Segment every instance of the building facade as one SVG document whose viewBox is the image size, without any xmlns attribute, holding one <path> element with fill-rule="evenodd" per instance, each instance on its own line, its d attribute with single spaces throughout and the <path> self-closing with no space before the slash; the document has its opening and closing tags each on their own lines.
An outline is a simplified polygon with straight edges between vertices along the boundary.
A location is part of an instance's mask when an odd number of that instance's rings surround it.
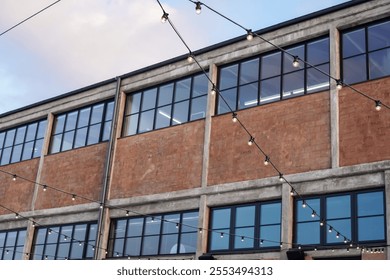
<svg viewBox="0 0 390 280">
<path fill-rule="evenodd" d="M 349 2 L 262 30 L 250 41 L 244 36 L 194 52 L 198 63 L 188 63 L 185 55 L 106 81 L 1 115 L 0 131 L 0 259 L 104 259 L 108 258 L 159 259 L 389 259 L 390 212 L 390 111 L 385 105 L 390 103 L 390 5 L 387 0 Z"/>
</svg>

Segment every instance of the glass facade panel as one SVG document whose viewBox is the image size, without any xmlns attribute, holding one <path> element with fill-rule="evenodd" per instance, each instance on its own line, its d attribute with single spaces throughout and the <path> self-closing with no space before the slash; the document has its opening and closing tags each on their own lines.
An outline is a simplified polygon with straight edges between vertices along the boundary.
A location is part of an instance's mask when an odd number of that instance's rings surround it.
<svg viewBox="0 0 390 280">
<path fill-rule="evenodd" d="M 258 86 L 257 82 L 252 84 L 244 85 L 239 88 L 239 93 L 238 108 L 241 109 L 256 106 L 258 101 Z"/>
<path fill-rule="evenodd" d="M 23 257 L 23 252 L 26 235 L 26 229 L 15 229 L 17 230 L 12 230 L 0 231 L 0 260 L 21 260 Z"/>
<path fill-rule="evenodd" d="M 385 22 L 377 24 L 368 27 L 368 50 L 371 51 L 390 47 L 390 36 L 389 38 L 390 30 L 390 21 Z"/>
</svg>

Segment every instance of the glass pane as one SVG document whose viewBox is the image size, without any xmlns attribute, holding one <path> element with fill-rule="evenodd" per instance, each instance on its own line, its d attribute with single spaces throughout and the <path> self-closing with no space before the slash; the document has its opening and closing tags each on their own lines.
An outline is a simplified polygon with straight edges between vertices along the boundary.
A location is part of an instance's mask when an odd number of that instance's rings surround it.
<svg viewBox="0 0 390 280">
<path fill-rule="evenodd" d="M 1 165 L 4 165 L 9 164 L 11 156 L 11 153 L 12 147 L 7 148 L 3 149 L 1 160 Z"/>
<path fill-rule="evenodd" d="M 212 217 L 212 229 L 229 228 L 230 226 L 230 221 L 231 209 L 229 208 L 227 209 L 216 209 L 212 210 L 211 219 Z"/>
<path fill-rule="evenodd" d="M 220 82 L 219 89 L 222 90 L 233 87 L 236 87 L 237 85 L 238 73 L 238 65 L 237 64 L 230 66 L 222 68 L 221 67 L 220 74 Z"/>
<path fill-rule="evenodd" d="M 23 250 L 23 246 L 15 248 L 14 256 L 13 259 L 16 260 L 22 260 L 24 256 Z"/>
<path fill-rule="evenodd" d="M 310 205 L 310 207 L 302 207 L 302 200 L 297 200 L 296 202 L 297 216 L 297 221 L 299 222 L 306 221 L 319 220 L 318 216 L 314 217 L 314 218 L 311 216 L 313 211 L 309 208 L 313 208 L 316 213 L 320 216 L 321 216 L 320 205 L 320 199 L 308 199 L 304 202 L 309 205 Z"/>
<path fill-rule="evenodd" d="M 39 122 L 37 134 L 36 139 L 39 139 L 44 138 L 46 131 L 47 124 L 47 120 L 42 120 L 44 121 Z"/>
<path fill-rule="evenodd" d="M 261 81 L 260 88 L 260 103 L 266 103 L 275 101 L 280 100 L 280 90 L 281 92 L 280 85 L 280 77 L 276 77 L 276 78 L 269 79 Z"/>
<path fill-rule="evenodd" d="M 74 148 L 82 147 L 86 145 L 87 132 L 88 128 L 86 127 L 79 129 L 76 130 L 75 143 Z"/>
<path fill-rule="evenodd" d="M 99 104 L 94 106 L 93 105 L 92 111 L 90 124 L 94 124 L 98 123 L 102 121 L 103 114 L 104 104 Z"/>
<path fill-rule="evenodd" d="M 208 85 L 209 81 L 207 76 L 203 73 L 193 77 L 193 82 L 192 97 L 195 97 L 207 94 L 208 92 Z"/>
<path fill-rule="evenodd" d="M 158 105 L 159 107 L 162 106 L 167 105 L 172 103 L 173 97 L 173 89 L 174 85 L 175 84 L 171 83 L 170 84 L 162 86 L 159 89 L 158 101 Z"/>
<path fill-rule="evenodd" d="M 44 244 L 45 242 L 46 232 L 46 228 L 39 228 L 37 233 L 36 234 L 36 239 L 35 243 L 38 244 Z"/>
<path fill-rule="evenodd" d="M 360 217 L 365 216 L 376 215 L 380 215 L 384 214 L 384 207 L 383 192 L 371 192 L 369 193 L 362 193 L 357 195 L 358 215 Z"/>
<path fill-rule="evenodd" d="M 0 248 L 3 247 L 4 247 L 5 238 L 6 234 L 6 232 L 0 232 Z"/>
<path fill-rule="evenodd" d="M 95 241 L 97 234 L 97 224 L 90 224 L 89 227 L 89 232 L 88 241 Z M 89 244 L 93 244 L 96 242 L 89 242 Z"/>
<path fill-rule="evenodd" d="M 22 246 L 22 248 L 25 242 L 26 234 L 26 230 L 19 230 L 18 233 L 18 238 L 16 244 L 16 246 Z"/>
<path fill-rule="evenodd" d="M 258 97 L 258 83 L 248 84 L 250 85 L 241 86 L 239 89 L 239 100 L 238 109 L 241 109 L 255 106 L 257 105 Z"/>
<path fill-rule="evenodd" d="M 35 245 L 34 248 L 34 254 L 32 259 L 37 260 L 42 260 L 43 258 L 43 250 L 44 246 L 42 245 Z"/>
<path fill-rule="evenodd" d="M 255 221 L 255 206 L 245 206 L 241 207 L 237 207 L 236 212 L 236 217 L 235 226 L 238 227 L 249 226 L 253 226 Z"/>
<path fill-rule="evenodd" d="M 367 80 L 366 65 L 366 55 L 362 55 L 355 57 L 343 60 L 343 79 L 345 83 L 350 84 L 356 83 Z"/>
<path fill-rule="evenodd" d="M 361 241 L 384 240 L 385 240 L 385 228 L 384 226 L 385 224 L 383 215 L 378 217 L 360 218 L 358 220 L 358 240 Z"/>
<path fill-rule="evenodd" d="M 58 237 L 59 227 L 52 227 L 50 232 L 50 230 L 48 230 L 47 239 L 46 243 L 57 243 L 58 241 Z"/>
<path fill-rule="evenodd" d="M 179 229 L 178 228 L 180 221 L 180 215 L 178 214 L 173 214 L 169 215 L 165 215 L 164 217 L 163 230 L 164 235 L 166 233 L 177 233 Z"/>
<path fill-rule="evenodd" d="M 280 245 L 280 225 L 274 225 L 272 226 L 261 226 L 260 231 L 260 239 L 263 240 L 263 244 L 260 244 L 260 247 L 275 247 Z"/>
<path fill-rule="evenodd" d="M 84 246 L 80 246 L 78 242 L 76 243 L 72 243 L 71 254 L 70 259 L 81 259 L 83 258 L 83 254 Z"/>
<path fill-rule="evenodd" d="M 156 119 L 155 128 L 156 129 L 167 127 L 170 125 L 171 119 L 171 113 L 172 107 L 170 104 L 169 106 L 158 108 L 157 111 Z"/>
<path fill-rule="evenodd" d="M 118 220 L 116 223 L 114 235 L 114 238 L 121 238 L 125 237 L 126 233 L 127 220 Z"/>
<path fill-rule="evenodd" d="M 36 135 L 37 125 L 38 127 L 37 123 L 33 123 L 33 124 L 28 125 L 26 137 L 26 142 L 34 140 Z M 0 148 L 1 146 L 1 140 L 0 142 Z"/>
<path fill-rule="evenodd" d="M 55 134 L 57 134 L 63 132 L 64 128 L 65 120 L 65 116 L 67 115 L 61 115 L 57 116 L 57 117 L 55 121 L 54 128 L 55 126 L 54 133 Z"/>
<path fill-rule="evenodd" d="M 138 132 L 141 133 L 151 131 L 153 130 L 153 126 L 155 110 L 150 110 L 152 111 L 148 111 L 141 113 L 140 117 L 139 126 Z"/>
<path fill-rule="evenodd" d="M 185 100 L 190 98 L 191 82 L 191 78 L 187 78 L 187 79 L 176 82 L 175 95 L 174 102 Z"/>
<path fill-rule="evenodd" d="M 142 101 L 142 111 L 148 110 L 153 108 L 156 106 L 157 88 L 154 88 L 146 91 L 144 91 Z"/>
<path fill-rule="evenodd" d="M 320 224 L 317 222 L 308 222 L 306 223 L 299 223 L 297 224 L 297 228 L 296 243 L 302 245 L 315 244 L 319 244 L 320 242 Z"/>
<path fill-rule="evenodd" d="M 91 109 L 89 106 L 88 108 L 82 109 L 80 111 L 77 127 L 79 128 L 83 127 L 88 126 L 89 122 L 89 120 Z"/>
<path fill-rule="evenodd" d="M 193 233 L 187 233 L 181 234 L 181 242 L 179 250 L 179 253 L 192 253 L 196 252 L 197 240 L 197 232 Z"/>
<path fill-rule="evenodd" d="M 137 114 L 133 115 L 132 115 L 125 118 L 124 125 L 124 136 L 133 135 L 137 133 L 138 119 L 139 115 Z"/>
<path fill-rule="evenodd" d="M 106 108 L 105 119 L 103 120 L 107 121 L 112 120 L 114 111 L 114 101 L 110 102 L 106 104 Z"/>
<path fill-rule="evenodd" d="M 123 255 L 124 245 L 124 241 L 126 241 L 122 238 L 118 238 L 114 240 L 114 244 L 113 251 L 112 255 L 115 256 L 121 256 Z"/>
<path fill-rule="evenodd" d="M 70 243 L 61 243 L 63 244 L 59 244 L 57 254 L 57 259 L 62 260 L 69 257 Z"/>
<path fill-rule="evenodd" d="M 188 212 L 190 213 L 186 213 L 182 214 L 182 225 L 181 232 L 190 232 L 197 231 L 198 223 L 198 212 Z"/>
<path fill-rule="evenodd" d="M 136 93 L 127 96 L 126 113 L 126 115 L 134 114 L 139 112 L 141 100 L 141 93 Z"/>
<path fill-rule="evenodd" d="M 325 63 L 329 63 L 330 57 L 329 50 L 330 52 L 329 43 L 329 38 L 325 38 L 320 40 L 310 43 L 307 44 L 307 58 L 308 62 L 312 65 L 316 65 Z"/>
<path fill-rule="evenodd" d="M 319 69 L 325 73 L 329 73 L 329 64 L 323 64 L 325 65 L 317 66 L 316 68 L 312 68 L 307 69 L 307 93 L 320 92 L 318 91 L 328 90 L 329 88 L 329 77 L 318 70 L 316 69 L 317 68 Z"/>
<path fill-rule="evenodd" d="M 14 144 L 16 145 L 24 142 L 24 140 L 26 132 L 26 126 L 21 126 L 23 127 L 19 127 L 17 130 Z"/>
<path fill-rule="evenodd" d="M 390 48 L 374 52 L 369 54 L 369 77 L 370 79 L 374 79 L 390 75 Z"/>
<path fill-rule="evenodd" d="M 237 89 L 238 88 L 232 88 L 234 89 L 226 90 L 221 92 L 222 97 L 218 98 L 218 113 L 220 114 L 228 112 L 231 112 L 232 110 L 236 110 Z"/>
<path fill-rule="evenodd" d="M 144 219 L 142 218 L 133 218 L 129 220 L 128 221 L 128 229 L 127 236 L 141 236 L 142 234 L 143 225 Z"/>
<path fill-rule="evenodd" d="M 112 121 L 106 121 L 104 124 L 103 130 L 102 141 L 106 141 L 109 140 L 111 132 L 111 129 Z"/>
<path fill-rule="evenodd" d="M 64 133 L 64 136 L 62 146 L 62 151 L 66 151 L 72 149 L 74 137 L 75 131 L 72 131 Z"/>
<path fill-rule="evenodd" d="M 72 235 L 73 231 L 73 226 L 63 226 L 61 229 L 61 234 L 59 242 L 61 243 L 68 242 L 68 244 L 71 240 Z"/>
<path fill-rule="evenodd" d="M 300 71 L 291 73 L 283 76 L 283 98 L 286 98 L 304 94 L 304 71 L 302 70 Z"/>
<path fill-rule="evenodd" d="M 154 219 L 151 217 L 146 218 L 145 224 L 145 228 L 144 235 L 160 234 L 161 218 L 161 216 L 155 216 Z"/>
<path fill-rule="evenodd" d="M 229 249 L 229 244 L 230 236 L 228 235 L 229 231 L 230 230 L 224 229 L 226 230 L 220 230 L 217 232 L 213 231 L 212 233 L 211 231 L 210 250 L 224 250 Z M 220 234 L 223 233 L 223 235 Z"/>
<path fill-rule="evenodd" d="M 328 224 L 332 226 L 333 228 L 332 232 L 329 232 L 329 226 L 326 230 L 326 242 L 329 243 L 339 243 L 344 242 L 344 238 L 341 237 L 337 238 L 337 230 L 340 234 L 344 235 L 349 241 L 351 238 L 351 220 L 349 219 L 342 219 L 340 220 L 327 220 Z"/>
<path fill-rule="evenodd" d="M 366 51 L 365 44 L 365 34 L 364 29 L 360 29 L 358 30 L 346 33 L 343 34 L 342 38 L 343 54 L 343 58 L 344 58 L 364 53 Z"/>
<path fill-rule="evenodd" d="M 271 204 L 265 204 L 261 205 L 260 212 L 260 225 L 275 224 L 279 224 L 281 221 L 281 203 L 273 203 Z"/>
<path fill-rule="evenodd" d="M 192 98 L 191 106 L 191 110 L 190 121 L 200 119 L 205 118 L 206 114 L 207 100 L 207 95 L 205 96 L 200 97 L 193 99 Z"/>
<path fill-rule="evenodd" d="M 7 131 L 5 140 L 4 147 L 9 147 L 13 145 L 16 131 L 16 129 L 12 129 Z"/>
<path fill-rule="evenodd" d="M 5 247 L 12 247 L 16 245 L 16 243 L 17 231 L 9 231 L 7 235 L 6 244 L 5 242 Z"/>
<path fill-rule="evenodd" d="M 252 60 L 244 62 L 241 63 L 240 74 L 240 85 L 250 83 L 256 81 L 258 81 L 259 77 L 259 59 L 257 58 Z"/>
<path fill-rule="evenodd" d="M 160 250 L 160 254 L 177 254 L 178 252 L 178 234 L 172 234 L 168 235 L 164 235 L 161 237 Z"/>
<path fill-rule="evenodd" d="M 48 244 L 50 245 L 46 245 L 45 249 L 44 256 L 43 258 L 49 260 L 54 260 L 55 258 L 55 254 L 57 246 L 57 244 Z"/>
<path fill-rule="evenodd" d="M 51 150 L 50 152 L 52 153 L 56 153 L 60 151 L 62 136 L 62 134 L 58 134 L 60 135 L 56 135 L 52 137 Z"/>
<path fill-rule="evenodd" d="M 86 236 L 87 225 L 85 224 L 78 224 L 80 225 L 75 225 L 74 230 L 74 234 L 73 238 L 79 241 L 83 241 L 86 240 L 85 236 Z"/>
<path fill-rule="evenodd" d="M 24 160 L 31 159 L 33 150 L 34 142 L 29 142 L 25 144 L 23 149 L 22 160 Z"/>
<path fill-rule="evenodd" d="M 0 150 L 3 146 L 5 137 L 5 132 L 1 132 L 3 133 L 0 133 Z"/>
<path fill-rule="evenodd" d="M 36 140 L 33 154 L 33 158 L 40 157 L 41 155 L 43 143 L 43 139 L 39 139 L 41 140 Z"/>
<path fill-rule="evenodd" d="M 388 22 L 381 23 L 370 27 L 368 27 L 368 45 L 369 51 L 376 50 L 382 48 L 389 47 L 390 45 L 390 36 L 389 38 L 390 30 L 390 21 L 386 21 Z"/>
<path fill-rule="evenodd" d="M 66 124 L 65 127 L 65 131 L 74 130 L 76 126 L 77 117 L 78 115 L 78 111 L 74 111 L 76 112 L 71 112 L 67 114 Z"/>
<path fill-rule="evenodd" d="M 157 255 L 158 253 L 158 248 L 159 236 L 147 236 L 143 238 L 142 255 Z"/>
<path fill-rule="evenodd" d="M 141 237 L 137 237 L 135 238 L 128 238 L 126 241 L 125 255 L 134 256 L 138 256 L 140 255 L 141 243 Z"/>
<path fill-rule="evenodd" d="M 98 123 L 98 124 L 90 126 L 89 129 L 88 136 L 87 145 L 95 144 L 99 142 L 101 126 L 101 123 Z"/>
<path fill-rule="evenodd" d="M 236 229 L 235 234 L 236 235 L 234 239 L 234 247 L 235 249 L 252 248 L 254 247 L 254 227 L 249 227 L 247 228 L 242 228 Z"/>
<path fill-rule="evenodd" d="M 12 153 L 11 163 L 18 162 L 20 161 L 22 152 L 23 144 L 15 146 L 14 147 Z"/>
<path fill-rule="evenodd" d="M 279 52 L 268 55 L 262 57 L 261 68 L 261 79 L 265 79 L 271 77 L 281 75 L 281 52 Z"/>
<path fill-rule="evenodd" d="M 344 218 L 349 218 L 351 215 L 351 200 L 350 195 L 343 195 L 345 196 L 340 196 L 330 197 L 326 198 L 326 206 L 327 210 L 326 214 L 327 219 Z"/>
<path fill-rule="evenodd" d="M 284 53 L 283 68 L 283 73 L 286 73 L 294 71 L 301 69 L 303 69 L 305 65 L 302 61 L 298 60 L 299 62 L 299 66 L 294 68 L 293 63 L 294 59 L 293 56 L 298 56 L 301 60 L 305 60 L 305 48 L 303 44 L 299 46 L 293 48 L 287 49 L 285 50 L 289 53 Z"/>
<path fill-rule="evenodd" d="M 188 121 L 189 102 L 190 101 L 186 101 L 182 102 L 174 104 L 173 114 L 172 125 L 175 125 L 184 123 Z"/>
</svg>

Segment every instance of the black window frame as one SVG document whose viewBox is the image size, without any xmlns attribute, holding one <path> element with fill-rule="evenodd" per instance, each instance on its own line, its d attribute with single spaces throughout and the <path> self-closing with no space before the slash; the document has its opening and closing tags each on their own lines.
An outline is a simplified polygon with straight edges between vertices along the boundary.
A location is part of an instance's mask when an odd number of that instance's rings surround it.
<svg viewBox="0 0 390 280">
<path fill-rule="evenodd" d="M 4 230 L 0 231 L 0 235 L 5 234 L 4 241 L 3 239 L 3 244 L 0 244 L 0 260 L 22 260 L 24 256 L 24 251 L 23 253 L 27 232 L 27 228 L 19 228 L 21 229 Z M 6 246 L 8 236 L 12 233 L 16 233 L 15 241 L 12 246 Z M 24 238 L 22 243 L 19 242 L 19 237 L 22 231 L 23 233 L 24 231 Z"/>
<path fill-rule="evenodd" d="M 294 247 L 325 249 L 349 246 L 351 243 L 355 245 L 384 245 L 387 239 L 386 224 L 386 200 L 384 188 L 373 188 L 375 189 L 360 190 L 347 192 L 333 193 L 320 195 L 302 196 L 294 199 Z M 373 215 L 376 216 L 383 216 L 384 222 L 384 240 L 376 240 L 358 241 L 358 221 L 359 217 L 357 214 L 358 207 L 357 198 L 359 194 L 375 193 L 380 191 L 383 195 L 383 215 Z M 320 212 L 313 218 L 312 223 L 317 222 L 319 229 L 319 243 L 307 244 L 299 244 L 298 239 L 298 223 L 307 223 L 310 221 L 298 221 L 298 208 L 302 208 L 303 201 L 304 202 L 310 205 L 307 201 L 312 199 L 319 199 L 320 203 Z M 332 225 L 332 220 L 341 220 L 347 218 L 342 218 L 327 220 L 326 213 L 327 208 L 326 201 L 329 198 L 340 197 L 343 196 L 350 196 L 350 210 L 349 208 L 350 215 L 349 217 L 351 224 L 350 232 L 352 236 L 348 237 L 346 233 L 337 228 Z M 334 234 L 336 236 L 338 232 L 340 235 L 339 242 L 327 242 L 326 237 L 328 233 Z M 319 224 L 321 223 L 325 224 L 322 226 Z M 309 212 L 313 210 L 309 208 Z M 320 219 L 317 215 L 321 217 Z"/>
<path fill-rule="evenodd" d="M 214 207 L 210 209 L 208 245 L 207 244 L 208 252 L 213 253 L 225 254 L 232 253 L 244 253 L 259 252 L 280 251 L 281 247 L 282 221 L 282 199 L 277 199 L 275 200 L 263 201 L 259 202 L 240 204 L 225 206 Z M 244 242 L 245 242 L 245 237 L 235 233 L 236 225 L 236 209 L 242 207 L 246 207 L 249 206 L 255 206 L 254 220 L 254 236 L 252 240 L 254 246 L 245 248 L 235 248 L 234 242 L 237 238 Z M 270 205 L 273 204 L 280 204 L 280 223 L 261 225 L 260 217 L 261 215 L 261 207 L 264 205 Z M 230 216 L 228 233 L 226 230 L 213 228 L 213 210 L 222 210 L 225 209 L 231 209 Z M 262 238 L 260 235 L 261 226 L 269 226 L 278 225 L 280 234 L 278 240 L 273 240 L 266 238 Z M 220 238 L 225 238 L 225 231 L 229 236 L 228 249 L 212 249 L 212 234 L 216 234 L 220 236 Z M 263 243 L 268 243 L 268 245 L 264 245 Z"/>
<path fill-rule="evenodd" d="M 42 153 L 42 149 L 44 141 L 47 128 L 47 119 L 45 118 L 31 122 L 4 130 L 0 132 L 0 166 L 2 166 L 36 158 L 40 157 Z M 33 125 L 37 126 L 34 129 L 32 138 L 28 140 L 28 135 L 29 127 L 35 126 Z M 18 140 L 17 135 L 21 129 L 25 129 L 22 139 Z M 7 144 L 7 137 L 9 133 L 13 133 L 12 139 L 10 144 Z M 3 158 L 5 149 L 9 150 L 9 155 L 8 160 Z M 33 145 L 29 148 L 30 152 L 29 154 L 25 154 L 28 148 L 27 145 L 29 145 L 31 144 Z M 20 146 L 19 157 L 15 153 Z M 44 125 L 42 132 L 38 135 L 40 131 L 41 125 Z M 15 155 L 19 158 L 13 160 Z"/>
<path fill-rule="evenodd" d="M 369 50 L 369 42 L 368 29 L 373 26 L 388 22 L 390 23 L 390 17 L 383 19 L 377 21 L 371 22 L 351 28 L 340 31 L 340 42 L 341 40 L 340 49 L 340 64 L 342 81 L 348 84 L 357 84 L 362 82 L 375 80 L 390 76 L 390 74 L 388 75 L 372 78 L 370 76 L 370 54 L 388 49 L 390 53 L 390 46 L 372 50 Z M 364 57 L 365 67 L 365 78 L 361 80 L 354 82 L 350 82 L 345 79 L 344 68 L 344 61 L 350 59 L 357 58 Z M 365 51 L 360 53 L 351 55 L 344 57 L 344 49 L 345 45 L 344 40 L 344 34 L 360 31 L 361 29 L 364 33 L 364 45 Z"/>
<path fill-rule="evenodd" d="M 113 99 L 103 101 L 99 102 L 86 106 L 72 110 L 56 115 L 55 117 L 51 135 L 50 140 L 49 154 L 54 154 L 71 150 L 84 147 L 89 146 L 108 141 L 110 136 L 113 114 L 107 119 L 107 113 L 109 113 L 108 107 L 112 106 L 112 114 L 114 109 L 115 105 L 115 100 Z M 98 122 L 92 122 L 92 116 L 94 108 L 101 105 L 103 106 L 102 114 Z M 86 110 L 89 109 L 89 113 L 87 124 L 77 127 L 80 119 L 80 113 L 84 110 Z M 94 126 L 96 126 L 99 125 L 100 127 L 98 131 L 98 139 L 92 143 L 88 143 L 89 137 Z M 76 145 L 77 136 L 77 132 L 82 130 L 86 128 L 86 133 L 84 143 L 80 145 Z M 75 124 L 73 128 L 66 130 L 69 115 L 73 114 L 77 112 L 77 116 L 75 120 Z M 68 148 L 64 148 L 65 136 L 68 133 L 73 133 L 72 137 L 71 146 Z M 59 132 L 56 132 L 57 119 L 64 117 L 63 123 Z M 58 149 L 55 145 L 55 141 L 57 141 L 57 137 L 61 137 L 60 138 Z M 109 130 L 108 137 L 105 138 L 105 129 L 108 127 Z"/>
<path fill-rule="evenodd" d="M 160 213 L 146 216 L 136 216 L 114 219 L 112 220 L 109 241 L 109 258 L 138 257 L 166 256 L 179 255 L 192 255 L 196 253 L 196 247 L 199 231 L 198 227 L 199 215 L 199 210 L 175 211 L 177 212 Z M 177 243 L 176 252 L 162 253 L 162 238 L 168 236 L 177 234 Z M 183 235 L 187 234 L 191 234 L 196 236 L 194 251 L 184 252 L 179 252 L 184 246 L 182 242 Z M 153 237 L 158 238 L 156 249 L 157 252 L 152 254 L 143 254 L 145 239 L 149 237 Z M 126 253 L 127 240 L 132 238 L 140 238 L 140 242 L 138 250 L 140 254 L 134 254 Z M 129 225 L 130 221 L 138 220 L 142 219 L 141 235 L 129 235 Z M 197 218 L 196 225 L 192 226 L 183 221 L 183 216 L 187 214 L 197 214 Z M 116 237 L 117 222 L 125 221 L 125 231 L 124 236 Z M 158 232 L 154 233 L 147 233 L 146 230 L 147 223 L 152 224 L 152 223 L 159 224 Z M 170 224 L 176 228 L 177 232 L 164 232 L 164 225 Z M 179 221 L 175 222 L 169 221 L 167 223 L 166 216 L 179 215 Z M 123 249 L 118 251 L 115 243 L 118 241 L 123 242 L 120 246 Z M 183 228 L 188 228 L 184 232 Z"/>
<path fill-rule="evenodd" d="M 236 90 L 235 97 L 235 104 L 231 106 L 232 111 L 236 111 L 280 101 L 296 97 L 329 90 L 330 86 L 330 77 L 320 72 L 329 73 L 330 71 L 330 38 L 328 34 L 306 41 L 284 47 L 285 53 L 280 50 L 275 50 L 257 55 L 243 60 L 237 61 L 218 67 L 218 88 L 222 96 L 225 91 Z M 326 61 L 315 64 L 308 62 L 308 46 L 313 43 L 322 41 L 324 40 L 328 40 L 328 56 Z M 257 80 L 246 83 L 240 84 L 241 66 L 243 63 L 258 59 L 258 76 Z M 298 74 L 302 71 L 303 79 L 303 90 L 299 93 L 293 93 L 284 96 L 284 78 L 293 74 Z M 256 85 L 257 89 L 257 98 L 256 102 L 249 104 L 244 108 L 240 108 L 239 102 L 240 100 L 240 88 L 249 85 Z M 270 56 L 280 54 L 280 61 L 277 66 L 279 70 L 278 73 L 264 78 L 262 76 L 263 59 Z M 231 67 L 236 65 L 238 66 L 236 84 L 233 86 L 221 89 L 221 71 L 225 68 Z M 278 96 L 269 101 L 261 101 L 262 96 L 262 92 L 261 88 L 263 83 L 275 79 L 279 79 L 277 85 L 279 89 Z M 322 87 L 310 90 L 309 85 L 309 70 L 313 70 L 319 75 L 327 80 L 327 86 Z M 301 61 L 300 62 L 298 67 L 289 67 L 293 70 L 286 71 L 285 68 L 288 64 L 293 62 L 293 57 L 287 53 L 295 54 L 292 50 L 300 47 L 304 47 L 304 57 L 297 55 L 300 59 L 310 63 L 310 65 Z M 218 96 L 215 106 L 216 115 L 231 113 L 225 102 L 226 98 Z M 322 68 L 320 71 L 316 69 L 324 66 L 328 68 L 324 71 Z M 225 107 L 225 111 L 221 112 L 221 107 Z"/>
<path fill-rule="evenodd" d="M 126 94 L 126 103 L 124 115 L 124 120 L 122 128 L 122 137 L 126 137 L 166 128 L 202 119 L 205 119 L 207 112 L 207 105 L 209 81 L 206 75 L 210 75 L 207 69 L 206 72 L 199 72 L 167 82 Z M 189 97 L 184 99 L 175 100 L 177 92 L 177 84 L 191 78 L 190 84 Z M 166 117 L 170 118 L 168 125 L 164 125 L 161 127 L 156 127 L 158 115 L 156 111 L 163 108 L 170 106 L 170 114 Z M 174 113 L 175 106 L 188 101 L 187 110 L 187 116 L 186 120 L 182 121 L 175 120 Z M 194 102 L 199 100 L 204 99 L 205 104 L 203 117 L 198 117 L 192 118 L 191 110 Z M 158 104 L 162 88 L 173 84 L 172 96 L 170 102 L 159 105 Z M 152 125 L 151 129 L 144 131 L 140 131 L 141 119 L 141 115 L 152 111 L 153 115 Z M 145 96 L 152 91 L 156 91 L 154 106 L 142 110 Z M 204 86 L 206 91 L 199 94 L 195 93 L 195 79 L 198 77 L 205 80 L 206 84 Z M 137 94 L 141 95 L 137 111 L 133 112 L 129 112 L 129 107 L 132 105 L 129 99 Z M 131 117 L 136 117 L 136 127 L 135 132 L 131 132 L 130 125 L 131 127 Z"/>
</svg>

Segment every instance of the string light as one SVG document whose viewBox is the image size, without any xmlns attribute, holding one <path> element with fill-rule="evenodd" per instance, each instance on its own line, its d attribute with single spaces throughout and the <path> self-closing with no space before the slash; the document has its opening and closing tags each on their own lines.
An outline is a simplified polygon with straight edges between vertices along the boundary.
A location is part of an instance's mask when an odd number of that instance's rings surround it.
<svg viewBox="0 0 390 280">
<path fill-rule="evenodd" d="M 45 185 L 43 185 L 42 188 L 44 192 L 47 190 L 47 186 Z"/>
<path fill-rule="evenodd" d="M 253 34 L 251 29 L 249 29 L 247 30 L 247 34 L 246 38 L 248 41 L 252 41 L 253 39 Z"/>
<path fill-rule="evenodd" d="M 197 15 L 198 13 L 198 16 L 201 12 L 201 2 L 197 1 L 199 2 L 196 2 L 196 5 L 195 10 Z"/>
<path fill-rule="evenodd" d="M 279 181 L 282 182 L 284 181 L 284 178 L 282 173 L 279 173 Z"/>
<path fill-rule="evenodd" d="M 331 225 L 328 230 L 329 234 L 330 233 L 333 231 L 333 227 Z"/>
<path fill-rule="evenodd" d="M 340 237 L 340 233 L 338 231 L 336 234 L 336 238 L 339 238 Z"/>
<path fill-rule="evenodd" d="M 324 226 L 324 220 L 322 220 L 321 219 L 320 224 L 321 227 Z"/>
<path fill-rule="evenodd" d="M 15 174 L 13 174 L 13 179 L 11 180 L 16 181 L 17 177 L 17 175 Z"/>
<path fill-rule="evenodd" d="M 216 89 L 215 85 L 213 85 L 210 93 L 212 94 L 210 95 L 215 95 L 216 93 Z"/>
<path fill-rule="evenodd" d="M 313 210 L 311 215 L 313 219 L 314 217 L 315 219 L 316 214 L 317 213 Z"/>
<path fill-rule="evenodd" d="M 270 158 L 267 154 L 265 157 L 264 164 L 266 166 L 268 166 L 270 162 Z"/>
<path fill-rule="evenodd" d="M 169 20 L 168 19 L 169 14 L 165 12 L 164 12 L 161 18 L 161 22 L 164 23 L 165 23 Z"/>
<path fill-rule="evenodd" d="M 339 90 L 341 90 L 343 86 L 343 84 L 341 80 L 339 79 L 337 80 L 336 81 L 336 88 Z"/>
<path fill-rule="evenodd" d="M 254 141 L 254 137 L 252 136 L 250 136 L 250 139 L 248 141 L 248 145 L 251 146 L 253 145 Z"/>
<path fill-rule="evenodd" d="M 293 67 L 298 68 L 300 64 L 299 63 L 299 57 L 298 56 L 294 56 L 293 63 L 292 62 Z"/>
<path fill-rule="evenodd" d="M 193 55 L 194 54 L 190 53 L 187 58 L 187 62 L 189 63 L 193 63 L 194 61 Z"/>
<path fill-rule="evenodd" d="M 16 213 L 15 216 L 16 219 L 20 219 L 18 218 L 20 217 L 18 213 Z"/>
<path fill-rule="evenodd" d="M 233 112 L 232 115 L 232 122 L 236 123 L 237 121 L 237 113 Z"/>
<path fill-rule="evenodd" d="M 224 233 L 222 231 L 220 234 L 221 239 L 222 238 L 224 237 Z"/>
<path fill-rule="evenodd" d="M 241 236 L 241 241 L 244 242 L 245 240 L 244 236 Z"/>
<path fill-rule="evenodd" d="M 306 208 L 307 205 L 304 199 L 302 202 L 302 207 L 305 208 Z"/>
<path fill-rule="evenodd" d="M 72 196 L 72 201 L 75 201 L 76 197 L 76 195 L 74 193 Z"/>
<path fill-rule="evenodd" d="M 380 111 L 381 109 L 381 101 L 379 100 L 375 100 L 375 107 L 376 111 Z"/>
<path fill-rule="evenodd" d="M 129 216 L 130 213 L 127 209 L 126 214 L 126 216 Z"/>
<path fill-rule="evenodd" d="M 294 196 L 295 194 L 295 192 L 293 188 L 291 188 L 290 192 L 290 196 Z"/>
</svg>

